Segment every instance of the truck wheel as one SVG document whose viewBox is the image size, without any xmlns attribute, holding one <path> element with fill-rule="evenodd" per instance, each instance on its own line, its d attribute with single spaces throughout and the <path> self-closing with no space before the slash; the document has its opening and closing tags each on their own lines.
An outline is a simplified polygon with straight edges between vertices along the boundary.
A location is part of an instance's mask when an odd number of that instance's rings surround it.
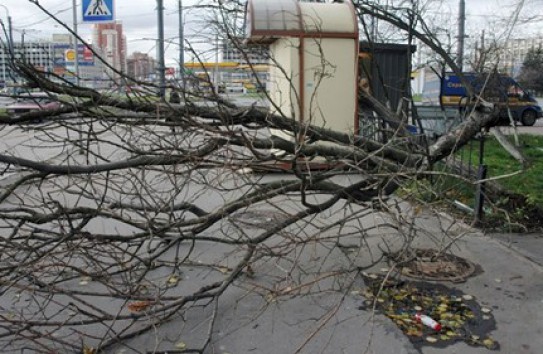
<svg viewBox="0 0 543 354">
<path fill-rule="evenodd" d="M 535 111 L 530 109 L 525 111 L 524 112 L 521 119 L 521 123 L 525 126 L 533 126 L 535 123 L 537 119 L 537 115 Z"/>
</svg>

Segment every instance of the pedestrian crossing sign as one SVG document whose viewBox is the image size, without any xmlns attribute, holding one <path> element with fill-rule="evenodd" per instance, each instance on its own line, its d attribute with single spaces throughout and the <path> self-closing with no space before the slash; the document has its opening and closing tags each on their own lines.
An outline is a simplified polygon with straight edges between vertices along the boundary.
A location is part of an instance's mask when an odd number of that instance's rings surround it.
<svg viewBox="0 0 543 354">
<path fill-rule="evenodd" d="M 100 23 L 107 22 L 111 22 L 115 20 L 114 13 L 114 0 L 82 0 L 82 9 L 83 17 L 82 15 L 83 22 Z"/>
</svg>

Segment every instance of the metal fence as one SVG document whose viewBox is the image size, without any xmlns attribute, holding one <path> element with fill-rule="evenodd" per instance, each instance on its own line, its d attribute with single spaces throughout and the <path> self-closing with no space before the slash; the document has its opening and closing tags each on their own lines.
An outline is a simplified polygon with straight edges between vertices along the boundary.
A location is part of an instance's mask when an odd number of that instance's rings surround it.
<svg viewBox="0 0 543 354">
<path fill-rule="evenodd" d="M 475 223 L 479 222 L 483 216 L 483 203 L 485 195 L 485 184 L 478 182 L 486 178 L 487 168 L 484 164 L 484 150 L 485 138 L 484 134 L 480 133 L 456 153 L 451 155 L 445 162 L 447 170 L 468 180 L 475 184 L 475 204 L 473 208 L 464 208 L 474 212 Z M 432 142 L 448 132 L 462 122 L 465 118 L 458 109 L 447 109 L 442 111 L 440 107 L 432 106 L 415 106 L 416 110 L 408 119 L 415 124 L 407 126 L 411 133 L 418 135 L 421 141 Z M 380 118 L 370 111 L 362 111 L 359 115 L 359 135 L 369 139 L 385 143 L 394 135 L 394 130 L 389 127 L 384 119 Z"/>
</svg>

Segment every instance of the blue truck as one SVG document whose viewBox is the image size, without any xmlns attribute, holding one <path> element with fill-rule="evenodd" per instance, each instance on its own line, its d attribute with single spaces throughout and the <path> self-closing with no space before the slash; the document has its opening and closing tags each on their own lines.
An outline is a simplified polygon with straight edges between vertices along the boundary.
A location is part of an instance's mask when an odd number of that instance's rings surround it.
<svg viewBox="0 0 543 354">
<path fill-rule="evenodd" d="M 514 120 L 520 122 L 525 126 L 530 126 L 534 125 L 537 119 L 543 117 L 543 112 L 537 101 L 531 94 L 526 91 L 512 78 L 503 74 L 463 73 L 464 78 L 473 88 L 475 95 L 479 96 L 489 102 L 496 103 L 500 110 L 499 115 L 501 120 L 509 122 L 509 113 Z M 473 104 L 468 97 L 467 91 L 461 81 L 459 76 L 453 73 L 446 73 L 440 78 L 436 76 L 433 79 L 426 81 L 423 94 L 423 102 L 429 103 L 439 103 L 443 108 L 454 107 L 463 109 Z M 436 102 L 436 95 L 439 100 Z"/>
</svg>

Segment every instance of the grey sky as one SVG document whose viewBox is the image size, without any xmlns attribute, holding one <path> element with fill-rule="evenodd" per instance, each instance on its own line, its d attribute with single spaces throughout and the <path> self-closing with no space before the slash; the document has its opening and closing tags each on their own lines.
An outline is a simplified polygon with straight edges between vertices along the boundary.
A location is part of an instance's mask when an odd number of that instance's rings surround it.
<svg viewBox="0 0 543 354">
<path fill-rule="evenodd" d="M 156 0 L 115 0 L 117 19 L 122 20 L 128 43 L 128 52 L 141 51 L 156 56 L 155 41 L 157 31 L 156 22 Z M 64 33 L 66 31 L 57 25 L 28 0 L 0 0 L 0 4 L 8 7 L 15 29 L 14 36 L 20 38 L 22 29 L 26 31 L 25 37 L 29 39 L 48 38 L 53 33 Z M 511 13 L 512 6 L 519 0 L 466 0 L 468 30 L 478 32 L 484 28 L 497 31 L 504 26 L 495 25 L 493 29 L 489 24 L 505 17 Z M 167 63 L 173 64 L 178 56 L 177 0 L 164 0 L 165 12 L 165 36 L 172 39 L 175 43 L 167 46 Z M 202 32 L 202 20 L 189 8 L 185 12 L 185 29 L 189 40 L 197 44 L 203 42 L 209 45 L 211 39 L 194 35 Z M 71 26 L 72 22 L 72 0 L 39 0 L 40 4 Z M 444 24 L 454 29 L 458 7 L 458 0 L 441 1 L 441 6 L 434 10 L 450 18 L 449 23 Z M 523 15 L 538 14 L 541 7 L 541 0 L 526 0 L 527 5 Z M 91 25 L 80 23 L 79 27 L 81 36 L 90 40 Z M 517 31 L 534 33 L 539 31 L 539 26 L 521 26 Z M 183 4 L 188 7 L 195 4 L 198 0 L 183 0 Z M 81 18 L 81 0 L 77 0 L 79 18 Z M 5 19 L 5 11 L 0 7 L 0 18 Z"/>
<path fill-rule="evenodd" d="M 116 19 L 122 20 L 128 46 L 128 52 L 138 51 L 147 52 L 156 58 L 155 40 L 157 36 L 157 25 L 156 0 L 115 0 Z M 45 38 L 49 38 L 54 33 L 66 33 L 65 29 L 41 12 L 38 7 L 27 0 L 0 0 L 0 4 L 5 5 L 8 9 L 13 22 L 14 31 L 13 33 L 16 40 L 20 40 L 23 29 L 27 40 Z M 164 0 L 165 14 L 165 37 L 172 40 L 175 44 L 167 45 L 167 61 L 171 63 L 178 57 L 178 16 L 177 12 L 178 0 Z M 72 23 L 72 0 L 39 0 L 41 5 L 71 27 Z M 195 10 L 185 9 L 185 30 L 190 38 L 195 41 L 202 41 L 193 36 L 194 30 L 197 26 L 198 19 L 193 15 Z M 77 6 L 79 34 L 85 39 L 91 40 L 91 25 L 81 23 L 81 0 L 77 0 Z M 183 0 L 184 7 L 195 4 L 196 0 Z M 0 18 L 5 19 L 6 15 L 4 9 L 0 8 Z"/>
</svg>

